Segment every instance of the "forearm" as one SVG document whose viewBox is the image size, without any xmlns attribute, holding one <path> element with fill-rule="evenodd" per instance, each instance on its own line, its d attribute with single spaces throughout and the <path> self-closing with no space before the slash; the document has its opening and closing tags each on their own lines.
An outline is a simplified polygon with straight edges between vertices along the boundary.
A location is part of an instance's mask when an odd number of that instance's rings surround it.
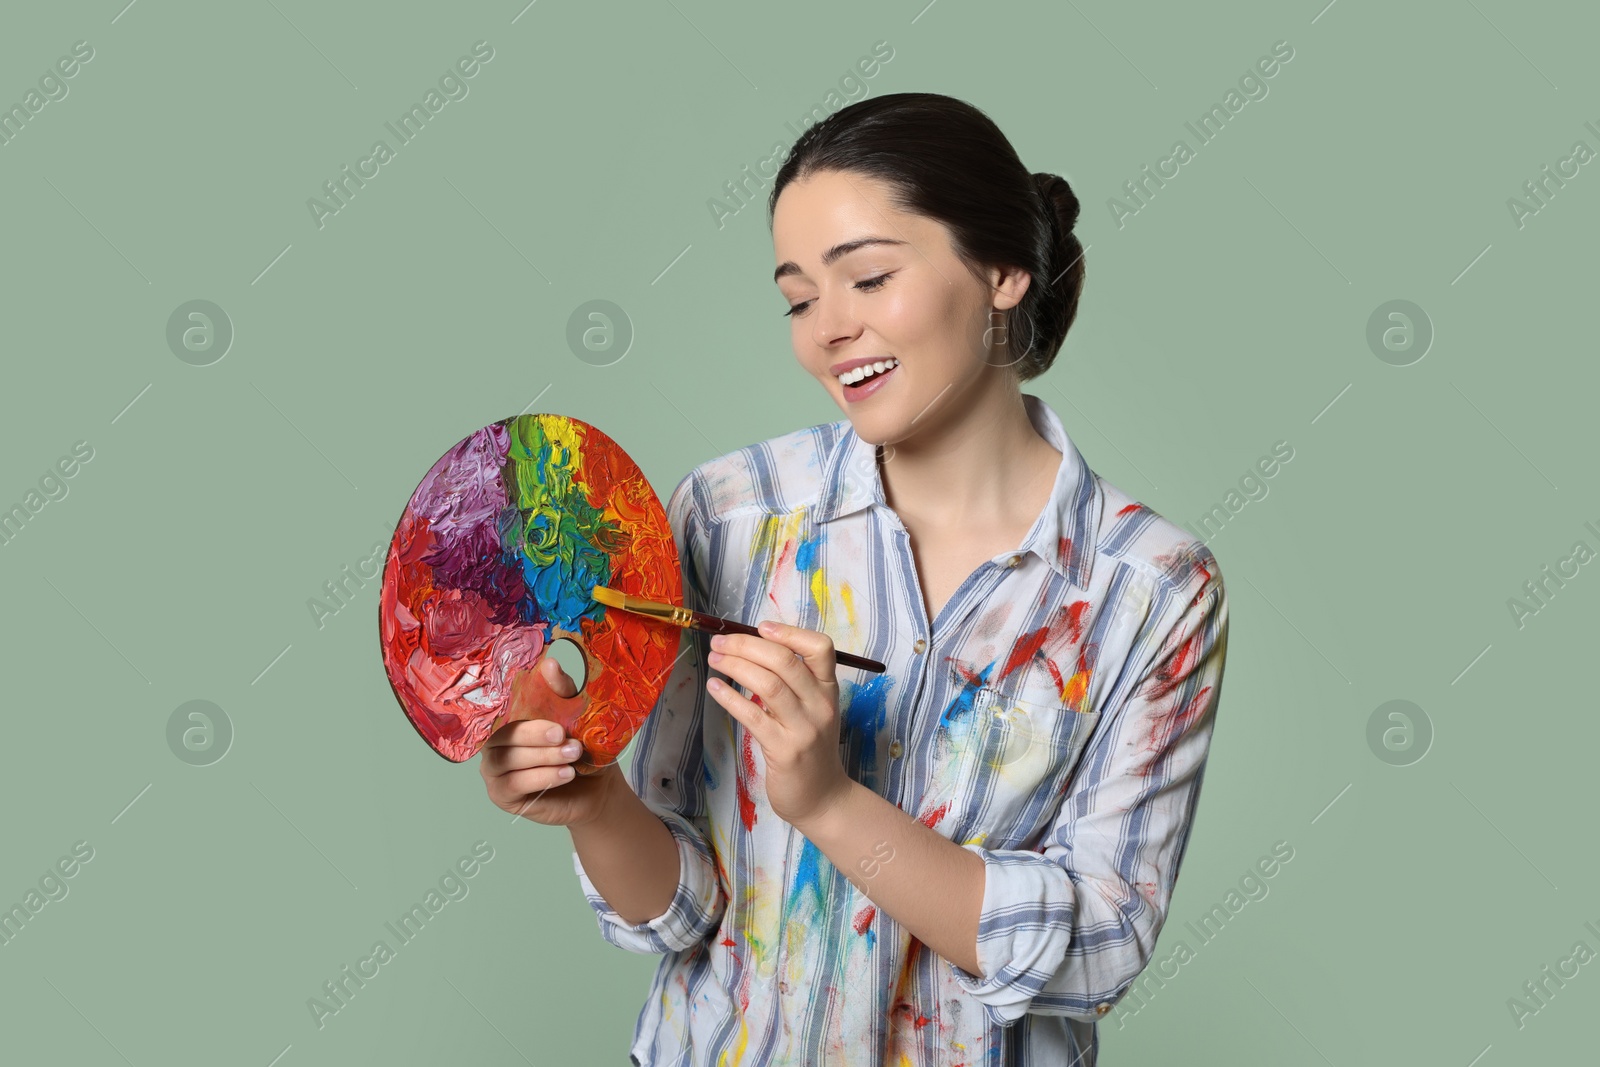
<svg viewBox="0 0 1600 1067">
<path fill-rule="evenodd" d="M 977 957 L 977 935 L 985 885 L 984 859 L 949 840 L 858 782 L 853 782 L 843 799 L 813 821 L 797 827 L 873 903 L 936 953 L 974 975 L 981 975 Z"/>
<path fill-rule="evenodd" d="M 607 903 L 628 923 L 643 923 L 662 916 L 672 903 L 680 877 L 677 842 L 663 821 L 643 803 L 622 775 L 617 773 L 601 815 L 587 822 L 567 827 L 585 872 Z"/>
</svg>

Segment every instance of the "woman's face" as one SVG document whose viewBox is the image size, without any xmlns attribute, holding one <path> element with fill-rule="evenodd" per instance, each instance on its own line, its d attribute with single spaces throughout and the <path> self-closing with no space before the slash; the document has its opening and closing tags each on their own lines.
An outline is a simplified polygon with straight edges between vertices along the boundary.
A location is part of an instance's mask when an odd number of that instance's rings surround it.
<svg viewBox="0 0 1600 1067">
<path fill-rule="evenodd" d="M 894 444 L 941 420 L 937 412 L 1005 371 L 1006 357 L 992 342 L 1005 340 L 990 309 L 1006 310 L 1019 301 L 1030 279 L 1024 271 L 991 271 L 995 288 L 983 285 L 956 256 L 944 224 L 894 208 L 885 185 L 863 175 L 829 171 L 787 185 L 775 206 L 773 230 L 778 286 L 790 309 L 792 345 L 800 365 L 821 383 L 849 418 L 859 437 L 873 444 Z M 838 371 L 854 363 L 892 359 L 900 364 L 888 372 L 847 386 L 838 380 Z"/>
</svg>

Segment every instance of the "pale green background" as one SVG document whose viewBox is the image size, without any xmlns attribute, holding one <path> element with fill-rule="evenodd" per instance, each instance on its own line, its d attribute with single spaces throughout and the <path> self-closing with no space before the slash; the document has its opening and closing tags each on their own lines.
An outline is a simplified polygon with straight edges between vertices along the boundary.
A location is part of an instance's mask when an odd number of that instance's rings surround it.
<svg viewBox="0 0 1600 1067">
<path fill-rule="evenodd" d="M 423 471 L 451 442 L 531 404 L 596 422 L 639 458 L 662 497 L 700 460 L 841 414 L 793 362 L 761 203 L 716 227 L 706 202 L 761 158 L 881 39 L 895 50 L 867 90 L 947 92 L 986 109 L 1032 169 L 1063 173 L 1081 196 L 1089 278 L 1078 322 L 1054 371 L 1038 383 L 1095 470 L 1177 522 L 1193 522 L 1281 439 L 1296 455 L 1212 542 L 1231 591 L 1231 656 L 1199 816 L 1158 959 L 1280 839 L 1296 856 L 1142 1011 L 1105 1022 L 1104 1063 L 1513 1065 L 1590 1057 L 1600 965 L 1589 965 L 1519 1030 L 1505 1003 L 1600 921 L 1600 870 L 1588 829 L 1598 725 L 1592 679 L 1600 564 L 1590 564 L 1520 630 L 1506 602 L 1600 524 L 1594 465 L 1594 244 L 1600 164 L 1591 164 L 1520 230 L 1505 202 L 1600 123 L 1593 8 L 1480 0 L 1403 4 L 1007 4 L 536 3 L 333 5 L 287 0 L 235 5 L 115 1 L 7 7 L 0 39 L 0 103 L 16 102 L 79 39 L 96 55 L 1 155 L 5 377 L 0 504 L 16 503 L 76 440 L 96 455 L 1 554 L 8 700 L 0 902 L 10 904 L 79 839 L 96 855 L 0 956 L 3 1060 L 85 1064 L 622 1063 L 654 961 L 602 942 L 570 868 L 567 833 L 509 817 L 488 803 L 476 766 L 441 761 L 403 721 L 378 659 L 375 582 L 319 630 L 306 602 L 387 534 Z M 470 887 L 320 1032 L 305 1003 L 480 838 L 497 850 Z M 305 205 L 480 38 L 496 50 L 469 87 L 320 231 Z M 1296 54 L 1227 128 L 1120 230 L 1105 206 L 1280 39 Z M 217 302 L 237 330 L 225 359 L 195 368 L 167 348 L 167 317 L 194 298 Z M 1424 360 L 1395 368 L 1368 349 L 1367 318 L 1393 298 L 1420 304 L 1437 331 Z M 1368 750 L 1368 716 L 1391 698 L 1417 702 L 1436 732 L 1422 762 L 1391 767 Z M 567 318 L 589 299 L 615 301 L 636 330 L 625 359 L 597 368 L 568 350 Z M 168 750 L 167 719 L 195 698 L 221 705 L 236 733 L 224 760 L 194 768 Z"/>
</svg>

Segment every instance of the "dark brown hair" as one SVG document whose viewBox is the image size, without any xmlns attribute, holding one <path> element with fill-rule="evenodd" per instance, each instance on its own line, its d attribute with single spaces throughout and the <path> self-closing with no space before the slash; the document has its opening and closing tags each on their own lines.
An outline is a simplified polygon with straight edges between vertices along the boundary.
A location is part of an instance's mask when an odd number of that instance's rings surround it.
<svg viewBox="0 0 1600 1067">
<path fill-rule="evenodd" d="M 1008 266 L 1028 271 L 1033 279 L 1021 302 L 1006 313 L 1006 348 L 1022 382 L 1040 376 L 1051 366 L 1075 317 L 1085 275 L 1082 246 L 1073 231 L 1081 207 L 1068 182 L 1057 174 L 1029 172 L 994 122 L 975 106 L 940 93 L 899 93 L 861 100 L 808 127 L 792 147 L 775 177 L 768 206 L 770 228 L 779 194 L 790 183 L 827 170 L 858 174 L 886 183 L 896 208 L 941 222 L 950 231 L 954 250 L 970 271 L 987 285 L 986 268 Z"/>
</svg>

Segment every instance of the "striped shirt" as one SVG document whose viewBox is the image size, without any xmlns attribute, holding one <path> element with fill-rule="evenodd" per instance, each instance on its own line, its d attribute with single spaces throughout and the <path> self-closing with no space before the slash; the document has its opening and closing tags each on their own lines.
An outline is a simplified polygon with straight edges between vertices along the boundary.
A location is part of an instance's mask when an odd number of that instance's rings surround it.
<svg viewBox="0 0 1600 1067">
<path fill-rule="evenodd" d="M 649 1067 L 752 1064 L 1042 1065 L 1094 1067 L 1098 1018 L 1110 1010 L 1151 958 L 1186 848 L 1206 760 L 1224 666 L 1228 613 L 1218 565 L 1205 544 L 1091 472 L 1048 404 L 1023 394 L 1032 424 L 1063 455 L 1049 501 L 1020 545 L 977 566 L 929 623 L 907 531 L 885 500 L 873 448 L 844 420 L 798 430 L 700 464 L 676 487 L 666 508 L 682 561 L 687 605 L 752 624 L 768 618 L 827 633 L 836 647 L 885 662 L 883 675 L 840 667 L 841 753 L 847 774 L 985 862 L 977 975 L 936 955 L 851 883 L 807 838 L 773 814 L 765 798 L 761 746 L 706 692 L 708 635 L 691 631 L 663 694 L 636 737 L 628 781 L 670 830 L 679 848 L 680 882 L 667 912 L 650 922 L 630 925 L 604 902 L 573 851 L 574 867 L 605 941 L 632 952 L 663 955 L 630 1046 L 632 1062 Z"/>
</svg>

